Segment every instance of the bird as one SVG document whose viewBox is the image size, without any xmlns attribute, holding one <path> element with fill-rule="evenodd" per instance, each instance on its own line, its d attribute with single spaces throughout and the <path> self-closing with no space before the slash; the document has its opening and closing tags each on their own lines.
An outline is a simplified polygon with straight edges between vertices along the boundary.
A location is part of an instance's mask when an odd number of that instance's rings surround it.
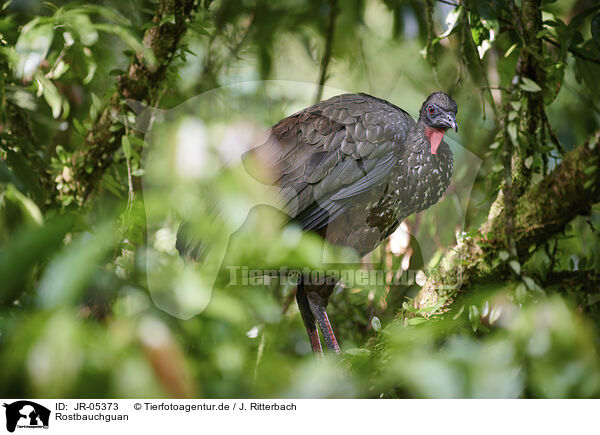
<svg viewBox="0 0 600 435">
<path fill-rule="evenodd" d="M 282 205 L 292 221 L 304 230 L 319 233 L 328 243 L 353 248 L 361 257 L 372 251 L 394 232 L 404 219 L 435 204 L 448 188 L 453 170 L 452 152 L 442 138 L 448 128 L 458 131 L 456 102 L 445 92 L 434 92 L 423 102 L 416 122 L 406 111 L 387 101 L 364 93 L 338 95 L 320 102 L 282 119 L 270 129 L 267 140 L 249 152 L 273 174 L 274 184 L 281 189 Z M 321 330 L 327 348 L 336 353 L 342 352 L 326 311 L 329 299 L 337 284 L 329 282 L 311 282 L 307 276 L 301 276 L 296 289 L 296 301 L 314 353 L 324 355 L 317 328 Z"/>
<path fill-rule="evenodd" d="M 397 229 L 404 219 L 433 205 L 441 198 L 449 185 L 453 170 L 452 152 L 442 138 L 448 128 L 458 131 L 456 102 L 445 92 L 433 92 L 423 103 L 416 121 L 406 111 L 387 101 L 364 93 L 337 95 L 299 111 L 279 121 L 268 131 L 265 142 L 246 152 L 242 160 L 249 174 L 278 188 L 279 205 L 293 223 L 304 231 L 317 233 L 329 243 L 354 249 L 362 257 L 372 251 Z M 296 285 L 296 301 L 314 353 L 323 356 L 323 351 L 317 328 L 321 330 L 327 348 L 336 353 L 342 352 L 326 311 L 329 299 L 338 282 L 312 280 L 309 275 L 301 275 Z M 176 246 L 181 256 L 198 262 L 206 253 L 206 248 L 185 223 L 178 229 Z M 250 162 L 259 162 L 258 168 L 270 175 L 264 178 Z"/>
</svg>

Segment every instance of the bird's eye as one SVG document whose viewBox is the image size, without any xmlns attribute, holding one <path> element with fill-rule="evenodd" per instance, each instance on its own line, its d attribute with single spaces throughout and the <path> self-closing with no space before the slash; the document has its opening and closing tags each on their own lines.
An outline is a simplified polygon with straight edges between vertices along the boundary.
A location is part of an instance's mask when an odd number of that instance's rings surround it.
<svg viewBox="0 0 600 435">
<path fill-rule="evenodd" d="M 433 113 L 434 115 L 435 110 L 433 106 L 429 106 L 428 109 L 428 113 L 432 115 Z"/>
</svg>

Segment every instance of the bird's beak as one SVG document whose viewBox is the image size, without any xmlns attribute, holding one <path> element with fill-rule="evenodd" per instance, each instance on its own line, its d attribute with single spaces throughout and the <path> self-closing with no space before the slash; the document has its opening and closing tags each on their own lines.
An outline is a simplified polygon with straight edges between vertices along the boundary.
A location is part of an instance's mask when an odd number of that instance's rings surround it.
<svg viewBox="0 0 600 435">
<path fill-rule="evenodd" d="M 448 128 L 452 128 L 453 129 L 457 132 L 458 130 L 458 126 L 455 115 L 454 113 L 448 113 L 445 121 Z"/>
</svg>

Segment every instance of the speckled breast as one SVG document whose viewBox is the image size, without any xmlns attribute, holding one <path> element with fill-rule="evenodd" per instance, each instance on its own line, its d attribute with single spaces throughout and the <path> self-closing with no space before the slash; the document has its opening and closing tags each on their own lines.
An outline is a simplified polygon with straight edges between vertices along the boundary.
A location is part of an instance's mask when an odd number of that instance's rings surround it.
<svg viewBox="0 0 600 435">
<path fill-rule="evenodd" d="M 372 250 L 394 231 L 402 220 L 437 203 L 449 186 L 453 170 L 453 161 L 451 152 L 446 144 L 442 143 L 437 154 L 433 155 L 426 151 L 416 153 L 411 151 L 399 161 L 385 186 L 380 189 L 381 195 L 379 199 L 369 210 L 367 221 L 368 226 L 377 229 L 381 236 L 373 245 Z"/>
</svg>

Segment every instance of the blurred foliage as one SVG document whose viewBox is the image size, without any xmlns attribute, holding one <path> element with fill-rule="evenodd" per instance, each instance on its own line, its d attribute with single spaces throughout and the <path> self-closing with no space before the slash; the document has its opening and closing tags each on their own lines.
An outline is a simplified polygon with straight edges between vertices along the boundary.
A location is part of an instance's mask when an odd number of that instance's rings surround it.
<svg viewBox="0 0 600 435">
<path fill-rule="evenodd" d="M 598 206 L 535 251 L 529 262 L 510 266 L 524 271 L 522 282 L 481 283 L 444 315 L 391 321 L 419 288 L 414 277 L 399 285 L 388 278 L 434 266 L 463 231 L 469 232 L 483 222 L 502 178 L 502 148 L 495 139 L 494 109 L 511 83 L 523 45 L 507 0 L 488 2 L 431 2 L 388 0 L 316 1 L 204 0 L 175 56 L 159 98 L 161 107 L 177 109 L 157 115 L 149 136 L 137 132 L 139 118 L 124 119 L 128 130 L 92 201 L 78 205 L 59 181 L 69 180 L 72 154 L 86 145 L 85 136 L 136 51 L 151 64 L 154 60 L 141 41 L 156 9 L 156 1 L 45 2 L 30 0 L 3 3 L 0 19 L 0 305 L 0 393 L 8 397 L 600 397 L 598 282 L 575 281 L 567 287 L 552 278 L 557 273 L 600 272 Z M 294 287 L 268 281 L 260 285 L 230 285 L 228 269 L 221 270 L 213 284 L 203 266 L 184 262 L 175 252 L 175 236 L 182 219 L 191 224 L 208 244 L 230 239 L 224 263 L 265 269 L 323 267 L 323 245 L 316 235 L 302 234 L 268 206 L 244 215 L 262 197 L 236 164 L 217 171 L 240 146 L 256 143 L 271 124 L 314 102 L 330 7 L 335 4 L 335 30 L 324 98 L 343 91 L 365 92 L 384 98 L 415 114 L 428 92 L 445 89 L 459 103 L 460 134 L 447 133 L 457 161 L 452 189 L 461 193 L 406 221 L 403 230 L 365 260 L 364 268 L 385 271 L 387 283 L 338 288 L 328 310 L 345 354 L 314 358 L 293 298 Z M 561 161 L 561 153 L 582 143 L 599 125 L 600 11 L 592 1 L 542 2 L 545 84 L 524 77 L 519 86 L 526 92 L 542 92 L 556 139 L 541 142 L 526 162 L 538 180 Z M 207 153 L 198 158 L 188 147 L 194 140 L 207 142 Z M 340 263 L 354 257 L 341 249 L 329 257 Z M 215 206 L 228 218 L 218 223 L 210 218 Z M 198 94 L 202 97 L 187 106 L 178 106 Z M 510 260 L 503 250 L 496 261 Z"/>
</svg>

